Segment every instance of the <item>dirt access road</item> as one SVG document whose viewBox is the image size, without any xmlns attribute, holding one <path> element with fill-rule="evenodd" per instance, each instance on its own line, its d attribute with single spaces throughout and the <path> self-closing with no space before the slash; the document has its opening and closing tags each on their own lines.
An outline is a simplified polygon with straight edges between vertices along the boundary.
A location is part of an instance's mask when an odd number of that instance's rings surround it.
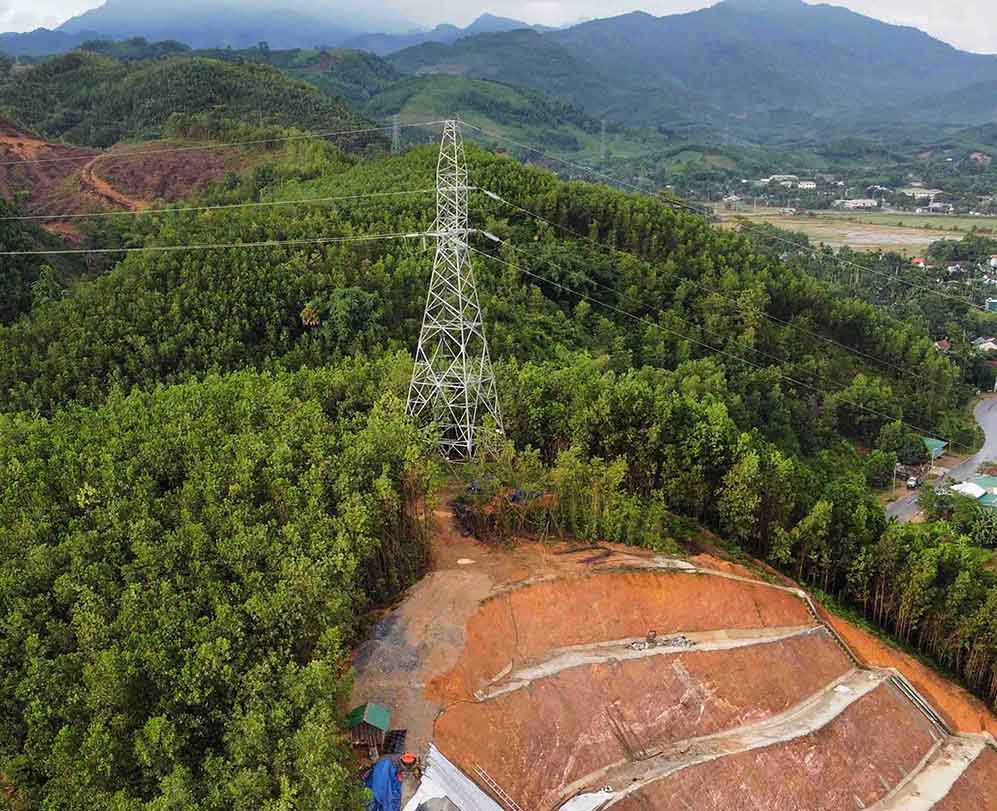
<svg viewBox="0 0 997 811">
<path fill-rule="evenodd" d="M 103 178 L 98 175 L 96 170 L 97 164 L 108 156 L 101 155 L 94 158 L 83 167 L 80 173 L 81 190 L 85 194 L 90 194 L 114 206 L 130 211 L 135 211 L 143 209 L 148 206 L 146 202 L 130 197 L 115 188 Z"/>
</svg>

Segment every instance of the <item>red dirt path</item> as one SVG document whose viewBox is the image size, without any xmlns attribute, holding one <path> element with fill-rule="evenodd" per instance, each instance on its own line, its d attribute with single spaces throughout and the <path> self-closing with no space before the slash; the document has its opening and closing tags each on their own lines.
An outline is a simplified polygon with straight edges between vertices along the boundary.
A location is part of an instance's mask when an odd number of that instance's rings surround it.
<svg viewBox="0 0 997 811">
<path fill-rule="evenodd" d="M 878 638 L 846 620 L 818 607 L 821 617 L 838 632 L 863 664 L 878 667 L 894 668 L 900 671 L 943 717 L 954 731 L 971 733 L 989 732 L 997 737 L 997 716 L 981 701 L 964 688 L 943 676 L 913 657 L 887 644 Z"/>
<path fill-rule="evenodd" d="M 537 681 L 530 686 L 482 703 L 459 703 L 447 710 L 436 724 L 435 744 L 445 755 L 468 770 L 478 763 L 525 808 L 550 808 L 564 787 L 603 767 L 626 760 L 628 755 L 613 727 L 614 720 L 646 749 L 767 719 L 790 708 L 849 671 L 852 665 L 824 629 L 803 637 L 727 651 L 693 652 L 577 667 Z"/>
<path fill-rule="evenodd" d="M 249 157 L 238 149 L 190 149 L 186 144 L 182 151 L 169 152 L 169 142 L 122 145 L 106 152 L 48 142 L 0 117 L 0 194 L 9 200 L 18 192 L 27 192 L 24 213 L 35 215 L 64 214 L 72 215 L 111 210 L 131 211 L 147 207 L 152 200 L 178 201 L 233 172 L 242 172 L 261 160 L 260 156 Z M 70 241 L 79 241 L 82 237 L 77 220 L 41 221 L 41 225 L 49 231 Z M 135 152 L 156 153 L 136 156 Z"/>
<path fill-rule="evenodd" d="M 686 769 L 650 785 L 614 806 L 614 811 L 646 811 L 671 808 L 695 811 L 834 811 L 866 808 L 881 799 L 915 769 L 934 743 L 926 718 L 886 683 L 851 706 L 830 724 L 810 735 L 763 749 L 738 754 Z"/>
<path fill-rule="evenodd" d="M 148 205 L 143 201 L 128 196 L 115 189 L 108 182 L 98 175 L 95 168 L 98 162 L 103 160 L 103 155 L 88 162 L 80 172 L 80 180 L 83 192 L 91 194 L 116 207 L 129 211 L 140 210 Z"/>
</svg>

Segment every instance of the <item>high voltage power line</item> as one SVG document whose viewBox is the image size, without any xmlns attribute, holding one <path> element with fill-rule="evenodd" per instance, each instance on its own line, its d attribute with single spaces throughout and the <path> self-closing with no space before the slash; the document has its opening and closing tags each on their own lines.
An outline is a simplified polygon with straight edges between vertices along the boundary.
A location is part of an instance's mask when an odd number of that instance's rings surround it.
<svg viewBox="0 0 997 811">
<path fill-rule="evenodd" d="M 826 343 L 863 358 L 880 364 L 903 374 L 907 374 L 909 370 L 887 360 L 852 347 L 844 343 L 812 331 L 792 322 L 773 315 L 758 307 L 748 307 L 723 291 L 694 279 L 680 276 L 679 282 L 688 282 L 705 291 L 725 298 L 740 309 L 748 309 L 772 322 L 786 327 L 806 336 Z M 606 250 L 644 262 L 649 260 L 636 254 L 597 240 L 587 235 L 543 217 L 486 189 L 479 189 L 486 196 L 533 218 L 539 222 L 562 231 Z"/>
<path fill-rule="evenodd" d="M 418 189 L 350 195 L 275 201 L 253 202 L 182 207 L 170 207 L 154 209 L 144 209 L 77 213 L 0 216 L 0 221 L 17 221 L 62 220 L 128 216 L 146 216 L 226 210 L 324 204 L 374 198 L 435 193 L 435 188 Z"/>
<path fill-rule="evenodd" d="M 890 280 L 933 295 L 960 303 L 983 312 L 985 308 L 971 300 L 901 278 L 834 255 L 830 256 L 823 255 L 819 248 L 801 245 L 792 240 L 746 224 L 739 227 L 742 232 L 754 233 L 763 238 L 783 243 L 801 252 L 808 252 L 815 257 L 828 259 L 836 263 L 864 272 L 883 276 Z M 487 137 L 504 141 L 515 146 L 532 152 L 548 160 L 554 161 L 584 172 L 610 183 L 632 189 L 643 194 L 648 194 L 653 191 L 634 183 L 616 177 L 601 171 L 547 152 L 540 148 L 523 143 L 504 135 L 467 123 L 468 128 L 476 130 Z M 713 212 L 677 199 L 668 199 L 667 204 L 677 207 L 707 218 L 711 217 Z"/>
<path fill-rule="evenodd" d="M 312 133 L 216 143 L 197 146 L 171 147 L 160 149 L 144 150 L 122 153 L 96 152 L 79 155 L 48 158 L 26 159 L 0 162 L 0 167 L 78 161 L 103 158 L 108 161 L 128 160 L 150 155 L 158 155 L 226 149 L 234 147 L 308 140 L 322 140 L 328 138 L 391 131 L 395 124 L 383 126 L 357 129 Z M 416 123 L 398 124 L 399 128 L 429 127 L 443 125 L 443 120 Z"/>
<path fill-rule="evenodd" d="M 0 251 L 0 256 L 84 255 L 93 254 L 136 253 L 172 253 L 190 251 L 205 251 L 223 249 L 237 249 L 279 247 L 289 247 L 375 241 L 399 239 L 417 239 L 436 236 L 431 232 L 396 233 L 374 234 L 303 239 L 267 240 L 247 242 L 213 243 L 179 245 L 106 248 Z"/>
<path fill-rule="evenodd" d="M 433 237 L 444 240 L 453 238 L 453 234 L 423 232 L 395 233 L 262 241 L 114 248 L 97 248 L 50 250 L 0 251 L 0 256 L 18 256 L 72 254 L 152 253 L 254 248 L 286 247 Z M 499 262 L 524 274 L 624 316 L 697 345 L 713 353 L 727 357 L 761 371 L 768 371 L 791 384 L 803 387 L 824 395 L 840 397 L 840 393 L 798 379 L 775 368 L 758 363 L 724 348 L 719 347 L 573 289 L 564 284 L 542 276 L 504 259 L 465 245 L 466 249 Z M 407 194 L 417 194 L 440 190 L 426 189 L 320 198 L 308 200 L 233 204 L 210 206 L 179 207 L 127 212 L 132 215 L 147 214 L 159 214 L 286 205 L 294 205 L 351 200 Z M 495 137 L 609 181 L 634 188 L 642 192 L 647 191 L 635 185 L 577 163 L 554 156 L 530 146 L 473 125 L 467 125 L 487 136 Z M 321 138 L 336 134 L 357 134 L 361 132 L 382 131 L 385 127 L 303 136 L 291 136 L 285 139 L 263 139 L 253 142 L 232 142 L 204 147 L 192 147 L 131 153 L 122 157 L 189 151 L 208 148 L 223 148 L 251 143 L 268 143 L 277 140 L 296 140 L 300 138 Z M 514 208 L 550 226 L 559 228 L 603 247 L 608 247 L 567 227 L 552 222 L 485 189 L 478 189 L 494 200 Z M 896 421 L 897 417 L 849 400 L 839 399 L 840 402 L 885 420 Z M 584 276 L 590 283 L 643 306 L 665 313 L 660 309 Z M 852 353 L 898 368 L 892 364 L 813 333 L 808 333 L 814 337 L 829 341 Z M 791 363 L 787 360 L 752 347 L 751 351 L 778 364 Z M 5 217 L 0 219 L 57 219 L 62 215 L 31 215 L 26 217 Z M 527 255 L 525 251 L 490 234 L 485 234 L 492 240 L 513 250 Z M 426 122 L 424 123 L 403 125 L 409 127 L 424 127 L 442 123 L 452 128 L 456 122 Z M 929 436 L 934 434 L 900 418 L 903 423 L 916 432 Z M 123 212 L 101 212 L 95 215 L 67 215 L 79 218 L 87 216 L 115 216 Z M 796 326 L 756 309 L 760 315 L 792 327 Z M 679 318 L 680 322 L 708 334 L 712 334 L 700 326 Z M 679 202 L 680 206 L 701 215 L 707 213 L 692 206 Z M 614 251 L 644 261 L 640 257 L 613 247 Z M 462 436 L 460 442 L 467 441 L 469 452 L 474 439 Z M 700 284 L 703 288 L 722 295 L 723 293 Z M 464 179 L 463 184 L 464 191 L 472 190 Z M 43 159 L 39 162 L 63 159 Z M 457 136 L 459 139 L 459 123 L 457 123 Z M 82 155 L 70 159 L 79 160 Z M 869 269 L 855 265 L 864 271 Z M 471 232 L 465 226 L 465 233 Z M 797 243 L 789 243 L 798 248 Z M 696 284 L 694 280 L 684 280 Z"/>
<path fill-rule="evenodd" d="M 703 330 L 708 333 L 701 325 L 683 318 L 674 313 L 652 304 L 646 302 L 601 282 L 582 272 L 567 268 L 542 257 L 539 262 L 550 265 L 565 273 L 579 276 L 585 281 L 594 286 L 602 289 L 643 308 L 651 310 L 662 316 L 673 318 L 690 328 Z M 792 361 L 787 358 L 777 356 L 756 347 L 749 347 L 747 350 L 775 363 L 799 367 L 799 364 Z M 484 234 L 492 241 L 535 261 L 538 261 L 525 250 L 492 234 Z"/>
<path fill-rule="evenodd" d="M 679 317 L 663 308 L 652 305 L 600 282 L 583 273 L 568 269 L 558 264 L 545 259 L 541 259 L 545 264 L 549 264 L 565 273 L 573 273 L 594 286 L 598 287 L 642 307 L 652 310 L 660 315 L 675 318 L 690 328 L 697 329 L 710 334 L 703 326 Z M 800 369 L 800 364 L 785 358 L 781 358 L 755 347 L 751 347 L 747 350 L 766 359 Z M 481 232 L 492 241 L 524 256 L 532 259 L 529 253 L 523 249 L 487 232 Z M 747 363 L 751 362 L 732 351 L 716 347 L 712 347 L 714 351 L 739 359 Z M 930 437 L 938 436 L 935 432 L 929 432 L 919 428 L 901 419 L 904 424 L 920 433 Z M 829 396 L 840 396 L 840 391 L 833 391 L 823 387 L 815 387 Z M 799 381 L 789 376 L 784 376 L 789 380 L 801 385 L 808 385 L 813 388 L 815 384 L 808 384 L 804 381 Z M 693 341 L 702 346 L 713 346 L 705 344 L 690 336 L 685 336 L 688 340 Z M 839 401 L 860 408 L 866 408 L 848 400 Z M 757 369 L 772 369 L 769 367 L 752 363 Z M 870 409 L 866 409 L 878 416 L 885 417 L 882 413 Z M 837 385 L 845 387 L 844 383 L 838 381 Z"/>
<path fill-rule="evenodd" d="M 603 307 L 623 316 L 697 345 L 715 354 L 722 355 L 761 371 L 767 371 L 788 382 L 826 396 L 836 396 L 837 393 L 798 379 L 770 367 L 760 364 L 656 322 L 595 298 L 589 295 L 502 258 L 470 246 L 469 251 L 504 265 L 526 276 L 558 288 L 590 303 Z M 934 437 L 934 433 L 900 418 L 852 401 L 841 399 L 839 402 L 890 422 L 900 422 L 915 432 L 923 436 Z M 949 445 L 973 450 L 967 446 L 952 441 Z"/>
</svg>

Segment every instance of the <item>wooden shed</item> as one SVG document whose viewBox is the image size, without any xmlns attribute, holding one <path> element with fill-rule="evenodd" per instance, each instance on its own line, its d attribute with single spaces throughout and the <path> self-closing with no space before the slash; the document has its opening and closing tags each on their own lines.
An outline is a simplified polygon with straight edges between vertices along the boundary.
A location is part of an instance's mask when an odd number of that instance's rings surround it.
<svg viewBox="0 0 997 811">
<path fill-rule="evenodd" d="M 354 746 L 366 748 L 374 761 L 379 757 L 384 742 L 384 738 L 390 726 L 391 711 L 384 706 L 373 703 L 366 703 L 352 710 L 346 718 L 346 727 L 351 733 L 352 742 Z"/>
</svg>

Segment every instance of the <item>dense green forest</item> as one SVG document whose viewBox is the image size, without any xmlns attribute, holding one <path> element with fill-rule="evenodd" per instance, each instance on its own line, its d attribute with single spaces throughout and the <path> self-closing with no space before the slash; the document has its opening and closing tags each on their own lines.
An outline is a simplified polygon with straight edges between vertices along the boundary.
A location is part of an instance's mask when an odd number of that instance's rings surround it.
<svg viewBox="0 0 997 811">
<path fill-rule="evenodd" d="M 413 238 L 128 255 L 93 279 L 32 299 L 0 333 L 0 620 L 9 631 L 0 641 L 0 770 L 32 806 L 66 809 L 283 809 L 295 807 L 359 811 L 363 803 L 349 770 L 337 713 L 348 686 L 346 653 L 371 605 L 392 599 L 420 570 L 426 553 L 421 512 L 437 475 L 401 409 L 432 261 L 429 243 Z M 474 260 L 511 446 L 489 474 L 489 487 L 515 485 L 556 494 L 556 525 L 580 538 L 609 538 L 663 549 L 676 529 L 676 514 L 703 523 L 824 589 L 851 601 L 963 674 L 986 696 L 997 649 L 981 629 L 997 590 L 972 539 L 944 522 L 928 528 L 890 527 L 870 489 L 918 439 L 899 418 L 946 438 L 976 440 L 962 410 L 973 391 L 922 328 L 837 292 L 756 245 L 654 199 L 576 183 L 477 149 L 469 149 L 471 183 L 500 197 L 471 192 L 472 221 L 506 243 L 474 242 Z M 366 160 L 323 143 L 304 143 L 245 178 L 223 183 L 203 195 L 207 203 L 297 201 L 291 205 L 105 219 L 91 234 L 103 244 L 138 246 L 301 240 L 418 232 L 432 227 L 436 149 L 419 148 L 397 157 Z M 309 204 L 309 199 L 371 194 L 387 196 Z M 500 200 L 534 211 L 554 225 L 541 223 Z"/>
<path fill-rule="evenodd" d="M 411 78 L 396 82 L 372 98 L 363 109 L 372 118 L 383 119 L 398 113 L 406 120 L 437 120 L 458 111 L 464 121 L 515 140 L 565 153 L 585 152 L 595 157 L 599 151 L 600 122 L 568 104 L 551 99 L 538 92 L 497 83 L 454 76 L 437 75 Z M 608 148 L 618 151 L 648 151 L 649 144 L 641 144 L 641 136 L 614 126 L 608 133 Z M 650 144 L 661 146 L 660 140 L 651 136 Z"/>
<path fill-rule="evenodd" d="M 56 255 L 48 256 L 5 256 L 3 264 L 3 295 L 0 299 L 0 325 L 9 324 L 30 310 L 36 304 L 59 296 L 67 280 L 81 274 L 82 264 L 76 258 Z M 0 251 L 23 251 L 56 250 L 64 247 L 62 240 L 32 224 L 16 220 L 20 210 L 13 204 L 0 197 Z"/>
<path fill-rule="evenodd" d="M 220 111 L 230 118 L 318 131 L 332 131 L 363 126 L 362 120 L 340 101 L 302 82 L 292 80 L 272 66 L 252 64 L 237 65 L 209 59 L 179 55 L 164 60 L 121 61 L 92 53 L 79 51 L 49 60 L 0 80 L 0 113 L 50 138 L 96 147 L 107 147 L 125 139 L 144 139 L 160 137 L 167 121 L 173 113 L 190 114 Z"/>
<path fill-rule="evenodd" d="M 936 265 L 928 270 L 913 267 L 907 258 L 893 253 L 855 251 L 847 247 L 835 250 L 825 246 L 817 247 L 804 235 L 782 230 L 769 225 L 754 225 L 746 233 L 758 248 L 800 272 L 812 275 L 843 295 L 863 300 L 891 313 L 936 339 L 946 338 L 952 344 L 948 357 L 961 369 L 964 380 L 982 390 L 992 390 L 996 373 L 971 343 L 976 337 L 997 335 L 997 314 L 985 311 L 985 302 L 994 295 L 993 288 L 976 269 L 980 266 L 988 266 L 990 257 L 997 251 L 997 240 L 972 232 L 959 240 L 939 240 L 931 245 L 926 257 Z M 967 271 L 953 274 L 947 269 L 954 263 L 966 263 Z"/>
<path fill-rule="evenodd" d="M 416 502 L 427 493 L 431 471 L 421 461 L 421 441 L 403 417 L 401 401 L 381 394 L 384 379 L 406 370 L 406 361 L 388 356 L 375 363 L 361 360 L 322 370 L 268 374 L 244 372 L 169 388 L 113 395 L 97 409 L 69 408 L 48 419 L 24 415 L 0 416 L 0 551 L 3 557 L 0 597 L 5 632 L 0 639 L 0 771 L 22 795 L 28 807 L 238 809 L 303 807 L 340 811 L 363 806 L 338 723 L 350 684 L 343 657 L 367 605 L 394 596 L 423 566 L 425 547 Z"/>
</svg>

